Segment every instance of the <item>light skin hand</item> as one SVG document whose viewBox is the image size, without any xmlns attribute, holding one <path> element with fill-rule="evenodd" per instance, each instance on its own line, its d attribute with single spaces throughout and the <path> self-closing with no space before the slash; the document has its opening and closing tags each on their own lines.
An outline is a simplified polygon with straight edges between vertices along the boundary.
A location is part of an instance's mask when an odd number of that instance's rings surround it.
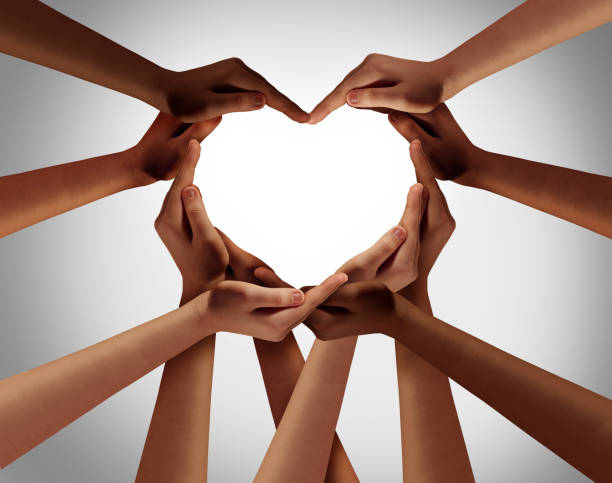
<svg viewBox="0 0 612 483">
<path fill-rule="evenodd" d="M 382 111 L 395 110 L 411 112 L 429 112 L 444 100 L 447 76 L 443 65 L 437 62 L 422 62 L 398 58 L 380 54 L 369 54 L 363 62 L 350 72 L 336 88 L 318 104 L 311 113 L 310 124 L 318 123 L 335 110 L 345 104 L 358 108 L 375 108 Z"/>
</svg>

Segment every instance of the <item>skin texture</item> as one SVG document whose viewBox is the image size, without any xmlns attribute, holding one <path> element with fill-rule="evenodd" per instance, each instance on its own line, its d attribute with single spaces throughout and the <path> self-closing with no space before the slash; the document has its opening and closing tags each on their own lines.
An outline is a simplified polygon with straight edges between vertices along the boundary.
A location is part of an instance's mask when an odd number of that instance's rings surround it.
<svg viewBox="0 0 612 483">
<path fill-rule="evenodd" d="M 215 342 L 215 336 L 211 335 L 169 361 L 165 365 L 156 402 L 136 479 L 143 482 L 202 482 L 207 480 L 207 472 L 210 411 Z M 182 306 L 200 293 L 210 289 L 224 279 L 229 256 L 222 240 L 208 218 L 198 189 L 192 185 L 200 150 L 199 143 L 192 141 L 181 163 L 181 167 L 165 199 L 155 225 L 157 231 L 176 263 L 183 279 L 183 293 L 180 304 Z M 296 292 L 300 302 L 304 299 L 301 293 Z"/>
<path fill-rule="evenodd" d="M 2 177 L 0 179 L 0 238 L 36 223 L 120 191 L 153 183 L 158 180 L 171 180 L 176 174 L 180 157 L 186 152 L 189 141 L 194 139 L 200 142 L 208 136 L 220 122 L 220 118 L 204 122 L 187 125 L 166 114 L 160 113 L 136 146 L 122 152 Z"/>
<path fill-rule="evenodd" d="M 474 478 L 447 376 L 402 344 L 395 342 L 399 395 L 402 443 L 403 482 L 473 482 Z M 419 142 L 415 140 L 410 147 L 410 153 L 415 169 L 418 181 L 422 184 L 427 195 L 427 203 L 420 227 L 420 250 L 417 279 L 398 293 L 427 313 L 433 316 L 428 294 L 428 276 L 439 255 L 454 231 L 455 222 L 448 208 L 446 200 L 435 179 L 428 161 Z"/>
<path fill-rule="evenodd" d="M 203 67 L 182 72 L 166 70 L 107 38 L 35 0 L 1 0 L 0 5 L 0 51 L 80 78 L 137 98 L 186 122 L 192 122 L 215 118 L 225 113 L 256 110 L 267 105 L 284 113 L 296 122 L 306 122 L 310 117 L 294 103 L 278 91 L 259 74 L 249 68 L 240 59 L 232 58 Z"/>
<path fill-rule="evenodd" d="M 603 176 L 488 152 L 473 145 L 455 121 L 447 107 L 443 104 L 428 114 L 412 115 L 396 112 L 390 113 L 391 124 L 410 142 L 418 138 L 431 162 L 435 178 L 452 180 L 460 184 L 486 190 L 561 218 L 608 237 L 612 237 L 612 177 Z"/>
<path fill-rule="evenodd" d="M 305 363 L 300 349 L 292 331 L 284 339 L 278 342 L 272 342 L 257 338 L 253 339 L 263 378 L 273 419 L 276 427 L 279 425 L 301 373 Z M 262 284 L 261 280 L 255 276 L 255 270 L 264 268 L 271 270 L 262 260 L 243 250 L 223 233 L 219 232 L 229 253 L 230 260 L 226 276 L 227 280 L 238 280 L 251 283 Z M 355 482 L 359 481 L 337 434 L 334 433 L 333 440 L 325 477 L 326 483 L 347 482 Z M 291 287 L 274 276 L 270 286 L 285 287 Z"/>
<path fill-rule="evenodd" d="M 334 274 L 297 301 L 295 289 L 281 288 L 268 288 L 237 281 L 223 281 L 174 311 L 75 353 L 0 381 L 0 458 L 0 468 L 5 466 L 123 388 L 149 372 L 162 363 L 176 356 L 203 339 L 219 331 L 227 331 L 275 341 L 281 340 L 347 279 L 346 274 Z M 196 242 L 202 243 L 196 224 L 190 219 Z M 194 455 L 202 465 L 203 455 Z M 191 149 L 197 150 L 197 143 L 192 143 Z"/>
<path fill-rule="evenodd" d="M 302 482 L 323 481 L 325 474 L 357 339 L 355 336 L 331 342 L 316 340 L 305 364 L 278 428 L 255 478 L 255 482 Z M 375 245 L 347 262 L 340 269 L 353 281 L 374 279 L 386 284 L 391 288 L 397 290 L 412 282 L 416 276 L 419 247 L 419 227 L 422 213 L 421 198 L 423 189 L 421 185 L 416 185 L 409 191 L 406 207 L 400 225 L 387 232 Z M 280 286 L 282 282 L 269 270 L 262 268 L 255 273 L 268 285 Z"/>
<path fill-rule="evenodd" d="M 316 123 L 344 104 L 359 108 L 373 108 L 384 111 L 393 110 L 415 113 L 426 113 L 475 82 L 561 42 L 612 20 L 612 3 L 608 0 L 527 0 L 516 8 L 442 58 L 431 62 L 421 62 L 377 54 L 369 54 L 363 62 L 350 72 L 336 88 L 318 104 L 312 112 L 310 122 Z"/>
</svg>

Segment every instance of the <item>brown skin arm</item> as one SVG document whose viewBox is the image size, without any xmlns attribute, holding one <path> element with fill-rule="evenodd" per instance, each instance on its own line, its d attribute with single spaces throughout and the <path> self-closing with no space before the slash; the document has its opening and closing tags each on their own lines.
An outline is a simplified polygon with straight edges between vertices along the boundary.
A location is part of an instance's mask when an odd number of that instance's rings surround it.
<svg viewBox="0 0 612 483">
<path fill-rule="evenodd" d="M 411 115 L 395 112 L 390 115 L 391 124 L 409 141 L 420 140 L 424 150 L 431 162 L 434 175 L 440 179 L 448 179 L 464 185 L 487 190 L 574 223 L 608 237 L 612 237 L 612 177 L 604 176 L 488 152 L 474 146 L 460 128 L 445 105 L 441 105 L 429 114 Z"/>
<path fill-rule="evenodd" d="M 160 110 L 188 122 L 208 120 L 230 112 L 257 110 L 267 105 L 282 112 L 297 122 L 306 122 L 310 117 L 292 101 L 278 91 L 259 74 L 251 69 L 238 59 L 232 58 L 202 67 L 182 72 L 174 72 L 161 67 L 36 0 L 1 0 L 0 5 L 0 51 L 80 78 L 137 98 Z"/>
<path fill-rule="evenodd" d="M 520 359 L 429 315 L 402 297 L 392 293 L 380 284 L 355 283 L 348 285 L 326 300 L 324 306 L 309 317 L 307 323 L 319 337 L 330 339 L 379 332 L 394 338 L 493 408 L 528 434 L 590 478 L 598 482 L 612 481 L 610 458 L 612 451 L 612 400 L 606 398 Z"/>
<path fill-rule="evenodd" d="M 278 342 L 272 342 L 257 338 L 253 339 L 273 419 L 276 427 L 279 425 L 301 373 L 305 363 L 302 354 L 292 331 L 284 339 Z M 261 280 L 254 275 L 256 269 L 263 267 L 269 268 L 263 261 L 238 247 L 228 236 L 219 231 L 229 253 L 230 258 L 227 278 L 252 283 L 261 284 Z M 326 483 L 351 482 L 359 481 L 337 434 L 334 433 L 333 441 L 325 478 Z M 268 286 L 281 287 L 291 287 L 276 276 Z"/>
<path fill-rule="evenodd" d="M 212 132 L 218 123 L 218 119 L 186 126 L 169 115 L 160 113 L 140 142 L 132 148 L 122 152 L 7 176 L 0 177 L 0 237 L 14 232 L 36 223 L 123 190 L 152 183 L 160 179 L 172 179 L 176 174 L 179 158 L 186 152 L 189 141 L 195 139 L 200 142 Z M 188 128 L 176 136 L 178 130 Z"/>
</svg>

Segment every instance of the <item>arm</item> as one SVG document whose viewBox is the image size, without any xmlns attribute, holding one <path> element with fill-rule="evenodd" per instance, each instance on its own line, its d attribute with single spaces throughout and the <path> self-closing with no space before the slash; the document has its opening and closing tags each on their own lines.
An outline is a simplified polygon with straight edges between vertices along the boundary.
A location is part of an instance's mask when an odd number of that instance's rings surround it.
<svg viewBox="0 0 612 483">
<path fill-rule="evenodd" d="M 309 118 L 298 106 L 276 90 L 262 77 L 236 59 L 230 59 L 208 66 L 183 72 L 170 71 L 157 65 L 36 0 L 3 0 L 0 4 L 0 51 L 19 58 L 43 65 L 137 98 L 164 112 L 169 113 L 189 122 L 210 119 L 229 112 L 256 110 L 267 104 L 283 112 L 296 121 L 304 122 Z"/>
<path fill-rule="evenodd" d="M 155 406 L 136 478 L 137 482 L 165 482 L 169 481 L 192 482 L 206 482 L 207 475 L 210 413 L 215 343 L 215 335 L 211 335 L 165 363 Z M 183 293 L 180 303 L 181 307 L 200 293 L 213 287 L 224 278 L 229 256 L 222 240 L 208 219 L 199 190 L 192 185 L 200 150 L 198 144 L 193 142 L 182 162 L 175 180 L 169 190 L 155 225 L 158 233 L 175 260 L 183 279 Z M 198 239 L 208 240 L 206 244 L 198 243 Z"/>
<path fill-rule="evenodd" d="M 276 482 L 293 481 L 305 483 L 324 479 L 356 343 L 358 338 L 351 337 L 331 342 L 315 341 L 277 430 L 254 481 Z M 345 263 L 339 270 L 346 273 L 350 280 L 379 280 L 398 290 L 416 278 L 416 257 L 419 245 L 419 224 L 422 213 L 421 200 L 422 186 L 417 185 L 410 190 L 405 211 L 399 226 L 389 231 L 372 247 Z M 270 270 L 260 269 L 256 274 L 269 285 L 274 283 L 274 275 Z"/>
<path fill-rule="evenodd" d="M 257 338 L 253 339 L 275 427 L 279 425 L 304 366 L 304 359 L 292 331 L 282 341 L 272 342 Z M 228 236 L 219 231 L 229 253 L 229 271 L 231 279 L 260 284 L 262 282 L 254 275 L 257 269 L 263 267 L 269 268 L 263 261 L 238 247 Z M 359 481 L 337 434 L 334 434 L 333 441 L 325 478 L 326 483 Z M 268 280 L 269 286 L 280 287 L 291 287 L 276 277 L 272 280 Z"/>
<path fill-rule="evenodd" d="M 429 114 L 412 116 L 396 112 L 390 116 L 392 124 L 408 141 L 420 140 L 423 149 L 431 161 L 435 177 L 442 179 L 450 179 L 461 184 L 487 190 L 569 221 L 606 236 L 612 237 L 612 178 L 608 177 L 488 152 L 474 146 L 462 131 L 445 105 L 441 105 Z M 432 128 L 436 135 L 429 135 Z"/>
<path fill-rule="evenodd" d="M 319 122 L 334 110 L 346 103 L 352 107 L 402 111 L 414 113 L 426 113 L 475 82 L 561 42 L 612 20 L 612 4 L 607 0 L 528 0 L 442 58 L 431 62 L 421 62 L 372 53 L 344 79 L 311 113 L 310 123 Z"/>
<path fill-rule="evenodd" d="M 215 128 L 219 120 L 209 121 L 195 124 L 176 137 L 175 133 L 183 125 L 167 114 L 160 114 L 139 143 L 135 146 L 123 152 L 7 176 L 0 177 L 0 236 L 4 236 L 46 219 L 123 190 L 152 183 L 159 179 L 169 179 L 174 177 L 179 156 L 185 152 L 190 139 L 201 141 Z"/>
</svg>

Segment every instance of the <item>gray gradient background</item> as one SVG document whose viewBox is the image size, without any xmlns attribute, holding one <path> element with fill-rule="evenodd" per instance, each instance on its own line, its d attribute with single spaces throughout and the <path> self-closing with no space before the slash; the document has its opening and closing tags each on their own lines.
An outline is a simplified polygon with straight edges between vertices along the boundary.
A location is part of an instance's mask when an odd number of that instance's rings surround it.
<svg viewBox="0 0 612 483">
<path fill-rule="evenodd" d="M 444 183 L 444 189 L 459 226 L 430 280 L 435 314 L 492 344 L 608 397 L 612 397 L 611 299 L 612 260 L 610 240 L 491 194 Z M 472 1 L 284 2 L 276 0 L 253 2 L 202 1 L 196 2 L 57 0 L 48 4 L 168 68 L 183 69 L 238 55 L 308 110 L 370 51 L 425 60 L 442 55 L 517 5 L 517 1 Z M 152 223 L 168 185 L 160 184 L 119 194 L 37 225 L 0 240 L 0 377 L 9 376 L 75 351 L 176 307 L 181 280 L 154 232 Z M 265 137 L 265 118 L 249 131 L 251 116 L 275 116 L 268 112 L 229 117 L 208 146 L 207 178 L 211 217 L 240 243 L 266 259 L 293 283 L 316 281 L 395 222 L 406 187 L 413 180 L 405 144 L 389 127 L 373 141 L 343 130 L 339 122 L 347 116 L 379 129 L 386 121 L 372 113 L 355 113 L 346 107 L 329 120 L 330 145 L 339 146 L 319 169 L 334 169 L 335 164 L 362 174 L 370 170 L 373 183 L 385 183 L 378 166 L 399 170 L 391 177 L 401 181 L 381 203 L 396 206 L 390 216 L 378 206 L 359 212 L 363 196 L 343 185 L 344 178 L 330 180 L 312 195 L 334 203 L 327 190 L 343 193 L 322 226 L 339 225 L 328 233 L 317 229 L 316 216 L 303 222 L 298 213 L 307 207 L 307 197 L 293 209 L 297 216 L 278 220 L 254 200 L 257 190 L 244 194 L 232 190 L 240 167 L 285 165 L 278 197 L 290 194 L 293 152 L 274 150 L 274 132 Z M 490 150 L 612 176 L 611 24 L 569 41 L 472 86 L 448 104 L 474 143 Z M 0 176 L 120 150 L 135 144 L 156 114 L 152 108 L 125 96 L 14 58 L 0 56 L 0 142 L 3 150 Z M 152 411 L 161 369 L 156 370 L 105 402 L 1 472 L 1 483 L 61 482 L 120 482 L 133 480 Z M 254 475 L 274 431 L 251 340 L 223 333 L 218 339 L 212 413 L 209 476 L 211 482 L 249 481 Z M 400 439 L 392 342 L 381 336 L 361 337 L 337 429 L 362 482 L 401 481 Z M 453 391 L 476 478 L 480 482 L 585 482 L 582 475 L 454 383 Z M 251 159 L 234 160 L 237 145 L 253 146 Z M 378 144 L 395 154 L 392 160 L 372 159 Z M 313 340 L 305 328 L 296 331 L 304 352 Z M 287 247 L 294 243 L 313 247 L 301 253 Z M 302 127 L 321 137 L 326 127 Z M 353 220 L 358 226 L 343 224 L 343 212 Z M 345 171 L 333 171 L 334 176 L 351 176 Z M 333 159 L 344 152 L 350 161 Z M 367 145 L 366 157 L 355 150 Z"/>
</svg>

